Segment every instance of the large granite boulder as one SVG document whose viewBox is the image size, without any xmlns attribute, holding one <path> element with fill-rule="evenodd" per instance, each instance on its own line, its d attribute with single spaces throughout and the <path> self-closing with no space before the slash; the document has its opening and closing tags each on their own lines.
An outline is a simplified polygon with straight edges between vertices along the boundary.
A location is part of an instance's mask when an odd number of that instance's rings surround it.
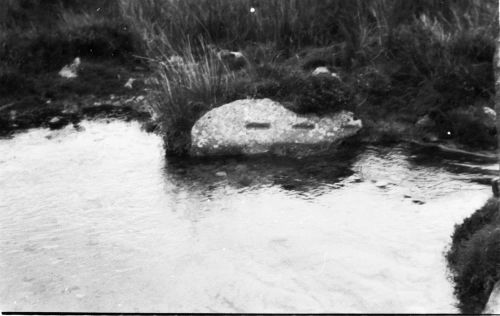
<svg viewBox="0 0 500 316">
<path fill-rule="evenodd" d="M 227 155 L 240 154 L 257 154 L 268 153 L 282 155 L 305 156 L 330 147 L 345 138 L 354 135 L 362 128 L 361 120 L 354 120 L 352 112 L 342 111 L 331 115 L 320 117 L 313 115 L 299 115 L 287 109 L 280 104 L 269 99 L 246 99 L 232 102 L 211 110 L 198 120 L 193 127 L 191 133 L 191 154 L 195 156 Z"/>
</svg>

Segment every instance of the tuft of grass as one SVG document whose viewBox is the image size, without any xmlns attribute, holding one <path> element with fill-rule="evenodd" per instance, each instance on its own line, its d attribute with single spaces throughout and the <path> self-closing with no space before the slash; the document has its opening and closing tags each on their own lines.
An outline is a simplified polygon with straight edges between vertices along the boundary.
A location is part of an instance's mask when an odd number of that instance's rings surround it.
<svg viewBox="0 0 500 316">
<path fill-rule="evenodd" d="M 156 76 L 152 82 L 154 90 L 152 94 L 152 106 L 164 135 L 167 154 L 186 154 L 189 148 L 191 128 L 199 117 L 214 107 L 229 101 L 231 97 L 237 94 L 238 83 L 243 81 L 232 71 L 215 55 L 210 53 L 206 46 L 202 46 L 205 51 L 201 56 L 197 57 L 191 47 L 187 46 L 185 51 L 180 55 L 155 60 L 156 70 Z"/>
<path fill-rule="evenodd" d="M 471 107 L 454 109 L 449 112 L 449 116 L 451 124 L 451 133 L 459 142 L 472 148 L 494 148 L 497 143 L 497 132 L 494 124 L 496 123 L 488 119 L 481 107 L 469 106 Z"/>
<path fill-rule="evenodd" d="M 447 259 L 453 276 L 453 280 L 455 284 L 455 293 L 459 301 L 458 306 L 463 313 L 468 314 L 477 314 L 483 311 L 495 283 L 500 280 L 500 203 L 498 198 L 491 198 L 482 208 L 478 210 L 472 215 L 464 220 L 463 224 L 455 226 L 455 231 L 452 237 L 452 244 L 451 248 L 447 254 Z"/>
</svg>

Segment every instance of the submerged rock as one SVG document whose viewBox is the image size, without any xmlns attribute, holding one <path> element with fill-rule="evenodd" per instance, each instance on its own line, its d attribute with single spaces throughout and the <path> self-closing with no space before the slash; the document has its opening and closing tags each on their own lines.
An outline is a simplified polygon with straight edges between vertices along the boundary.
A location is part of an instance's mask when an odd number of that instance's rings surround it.
<svg viewBox="0 0 500 316">
<path fill-rule="evenodd" d="M 314 115 L 299 115 L 287 109 L 280 104 L 269 99 L 247 99 L 238 100 L 214 109 L 207 113 L 196 122 L 191 131 L 191 155 L 198 156 L 270 153 L 280 155 L 305 156 L 327 148 L 345 138 L 354 135 L 362 128 L 361 120 L 355 120 L 351 112 L 344 111 L 321 117 Z"/>
</svg>

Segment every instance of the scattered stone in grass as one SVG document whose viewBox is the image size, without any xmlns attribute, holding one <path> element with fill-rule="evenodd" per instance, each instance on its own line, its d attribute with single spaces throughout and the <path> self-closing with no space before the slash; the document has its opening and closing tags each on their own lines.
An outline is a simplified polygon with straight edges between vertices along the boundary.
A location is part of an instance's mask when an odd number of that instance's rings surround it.
<svg viewBox="0 0 500 316">
<path fill-rule="evenodd" d="M 66 125 L 68 123 L 67 119 L 57 116 L 58 117 L 53 117 L 48 123 L 49 128 L 52 130 L 59 129 Z"/>
<path fill-rule="evenodd" d="M 59 72 L 59 75 L 64 78 L 69 79 L 76 78 L 78 69 L 81 63 L 80 58 L 78 57 L 76 57 L 73 62 L 73 63 L 69 65 L 65 65 Z"/>
<path fill-rule="evenodd" d="M 227 175 L 228 174 L 224 171 L 217 171 L 215 175 L 219 177 L 226 177 Z"/>
<path fill-rule="evenodd" d="M 218 58 L 225 63 L 226 63 L 230 70 L 239 70 L 243 68 L 247 65 L 247 61 L 245 57 L 241 52 L 237 51 L 229 51 L 225 49 L 223 49 L 218 52 L 217 53 L 217 58 Z"/>
<path fill-rule="evenodd" d="M 312 73 L 313 77 L 314 76 L 325 74 L 329 74 L 331 73 L 328 69 L 328 68 L 323 66 L 321 67 L 317 67 Z"/>
<path fill-rule="evenodd" d="M 126 104 L 129 104 L 134 102 L 135 101 L 135 97 L 132 97 L 127 99 L 123 102 Z"/>
<path fill-rule="evenodd" d="M 338 74 L 331 72 L 327 67 L 321 66 L 322 67 L 317 67 L 312 73 L 313 76 L 326 75 L 328 75 L 336 79 L 340 80 L 340 78 L 338 75 Z"/>
<path fill-rule="evenodd" d="M 418 205 L 422 205 L 426 203 L 425 202 L 420 200 L 412 200 L 412 202 Z"/>
<path fill-rule="evenodd" d="M 134 88 L 133 87 L 133 84 L 136 79 L 134 78 L 129 78 L 127 82 L 125 83 L 124 87 L 130 89 Z"/>
<path fill-rule="evenodd" d="M 405 195 L 402 197 L 407 198 L 411 198 L 411 196 L 409 195 Z"/>
<path fill-rule="evenodd" d="M 496 123 L 496 117 L 497 115 L 495 110 L 489 107 L 485 106 L 482 109 L 483 112 L 485 116 L 487 116 L 490 121 L 494 123 L 495 121 Z"/>
</svg>

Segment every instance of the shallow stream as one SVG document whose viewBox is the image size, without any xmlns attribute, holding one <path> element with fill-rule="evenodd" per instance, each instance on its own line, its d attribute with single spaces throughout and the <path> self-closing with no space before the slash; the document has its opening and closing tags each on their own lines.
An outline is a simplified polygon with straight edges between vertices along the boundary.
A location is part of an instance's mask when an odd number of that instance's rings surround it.
<svg viewBox="0 0 500 316">
<path fill-rule="evenodd" d="M 228 159 L 212 161 L 166 161 L 160 137 L 140 131 L 139 123 L 116 121 L 85 121 L 81 132 L 68 127 L 62 130 L 33 129 L 0 142 L 0 311 L 179 312 L 343 312 L 452 313 L 457 311 L 444 257 L 454 226 L 483 204 L 492 193 L 488 181 L 499 167 L 495 163 L 409 146 L 351 148 L 340 155 L 298 161 L 282 159 Z"/>
</svg>

